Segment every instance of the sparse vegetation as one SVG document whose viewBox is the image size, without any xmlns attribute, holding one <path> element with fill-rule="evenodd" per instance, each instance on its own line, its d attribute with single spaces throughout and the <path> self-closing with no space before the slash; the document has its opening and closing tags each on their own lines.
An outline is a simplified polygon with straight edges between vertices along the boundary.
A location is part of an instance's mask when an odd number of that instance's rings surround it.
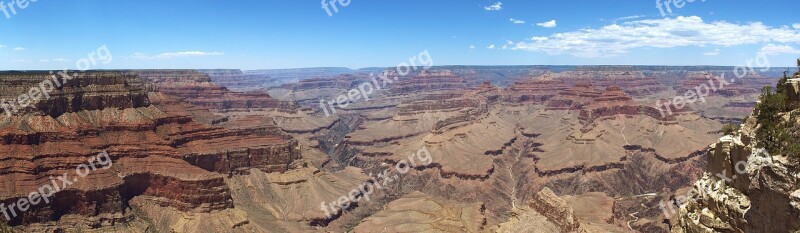
<svg viewBox="0 0 800 233">
<path fill-rule="evenodd" d="M 755 133 L 758 140 L 758 146 L 765 148 L 770 154 L 780 154 L 788 156 L 795 160 L 800 160 L 800 127 L 797 122 L 799 116 L 797 112 L 790 113 L 788 121 L 786 118 L 786 113 L 795 110 L 787 105 L 788 97 L 788 93 L 786 84 L 789 78 L 788 72 L 785 72 L 783 78 L 779 81 L 775 92 L 773 92 L 771 87 L 765 87 L 762 91 L 760 98 L 760 102 L 756 107 L 756 119 L 759 126 Z M 797 65 L 800 69 L 800 58 Z M 800 75 L 800 70 L 795 75 Z"/>
<path fill-rule="evenodd" d="M 738 125 L 732 124 L 727 124 L 723 126 L 722 131 L 724 134 L 725 135 L 730 135 L 734 136 L 738 133 L 739 127 Z"/>
<path fill-rule="evenodd" d="M 6 222 L 5 222 L 0 221 L 0 233 L 14 233 L 13 227 L 12 229 Z"/>
</svg>

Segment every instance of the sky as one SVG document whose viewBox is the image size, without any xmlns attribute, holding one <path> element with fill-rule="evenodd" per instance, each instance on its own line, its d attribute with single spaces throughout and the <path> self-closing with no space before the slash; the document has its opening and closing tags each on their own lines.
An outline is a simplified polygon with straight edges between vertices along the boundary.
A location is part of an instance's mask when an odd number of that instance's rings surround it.
<svg viewBox="0 0 800 233">
<path fill-rule="evenodd" d="M 6 8 L 0 8 L 0 70 L 32 70 L 74 69 L 105 45 L 111 55 L 107 62 L 93 62 L 90 69 L 168 69 L 232 68 L 244 70 L 313 67 L 392 67 L 427 50 L 436 66 L 453 65 L 743 65 L 759 63 L 763 66 L 793 66 L 800 55 L 800 0 L 699 0 L 683 2 L 615 0 L 601 1 L 573 0 L 534 1 L 530 0 L 413 0 L 391 1 L 359 0 L 327 0 L 326 4 L 312 0 L 252 0 L 230 1 L 195 0 L 70 0 L 28 0 L 18 6 L 14 0 L 0 0 Z"/>
</svg>

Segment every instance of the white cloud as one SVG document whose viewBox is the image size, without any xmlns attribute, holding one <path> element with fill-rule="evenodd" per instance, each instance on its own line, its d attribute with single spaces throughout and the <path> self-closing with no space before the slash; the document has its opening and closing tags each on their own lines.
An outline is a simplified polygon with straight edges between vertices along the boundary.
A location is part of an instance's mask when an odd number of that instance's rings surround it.
<svg viewBox="0 0 800 233">
<path fill-rule="evenodd" d="M 487 11 L 498 11 L 503 9 L 502 4 L 502 2 L 497 2 L 494 4 L 489 6 L 485 6 L 484 9 Z"/>
<path fill-rule="evenodd" d="M 470 49 L 474 49 L 477 47 L 474 45 L 470 45 L 469 47 Z"/>
<path fill-rule="evenodd" d="M 495 47 L 495 45 L 493 44 L 489 44 L 491 45 L 487 46 L 487 49 L 494 49 Z"/>
<path fill-rule="evenodd" d="M 800 23 L 796 23 L 791 26 L 795 29 L 800 29 Z"/>
<path fill-rule="evenodd" d="M 163 53 L 153 56 L 149 56 L 143 53 L 134 53 L 130 58 L 143 60 L 152 59 L 163 59 L 184 58 L 188 57 L 211 56 L 219 56 L 225 54 L 221 52 L 213 52 L 191 51 L 185 51 L 183 52 L 171 52 Z"/>
<path fill-rule="evenodd" d="M 799 50 L 787 45 L 782 45 L 768 44 L 761 48 L 760 52 L 769 55 L 788 54 L 792 54 L 796 55 L 800 54 L 800 50 Z"/>
<path fill-rule="evenodd" d="M 620 17 L 613 20 L 615 21 L 625 21 L 630 20 L 637 19 L 645 17 L 644 15 L 632 15 L 634 16 L 630 16 Z"/>
<path fill-rule="evenodd" d="M 18 63 L 24 63 L 28 62 L 27 60 L 23 59 L 15 59 L 11 60 L 11 62 Z"/>
<path fill-rule="evenodd" d="M 511 18 L 510 17 L 510 22 L 514 23 L 515 24 L 525 24 L 526 22 L 522 20 Z"/>
<path fill-rule="evenodd" d="M 718 46 L 723 47 L 773 42 L 786 43 L 800 43 L 800 32 L 787 28 L 777 28 L 767 26 L 760 22 L 741 24 L 730 23 L 724 21 L 704 22 L 702 18 L 695 16 L 685 17 L 681 16 L 676 18 L 665 18 L 631 21 L 618 24 L 607 25 L 600 28 L 592 28 L 554 34 L 547 37 L 533 37 L 530 41 L 520 42 L 515 45 L 515 49 L 547 53 L 552 55 L 565 54 L 581 57 L 608 57 L 627 53 L 631 49 L 646 47 L 659 48 L 666 48 L 696 46 Z"/>
<path fill-rule="evenodd" d="M 8 46 L 1 44 L 0 43 L 0 48 L 4 48 Z"/>
<path fill-rule="evenodd" d="M 539 23 L 536 24 L 536 25 L 547 28 L 552 28 L 557 26 L 556 21 L 557 20 L 550 20 L 550 21 Z"/>
<path fill-rule="evenodd" d="M 534 36 L 530 38 L 531 40 L 539 42 L 546 41 L 549 39 L 546 37 L 538 37 Z"/>
<path fill-rule="evenodd" d="M 711 51 L 703 53 L 703 55 L 708 56 L 716 56 L 720 54 L 721 50 L 720 49 L 716 49 L 713 51 Z"/>
<path fill-rule="evenodd" d="M 54 58 L 56 59 L 52 59 L 52 61 L 60 61 L 58 62 L 65 61 L 70 61 L 69 59 L 59 58 Z"/>
<path fill-rule="evenodd" d="M 16 47 L 12 49 L 16 51 L 22 51 L 26 49 L 22 47 Z"/>
<path fill-rule="evenodd" d="M 43 62 L 48 62 L 51 60 L 47 59 L 41 59 L 38 61 Z"/>
</svg>

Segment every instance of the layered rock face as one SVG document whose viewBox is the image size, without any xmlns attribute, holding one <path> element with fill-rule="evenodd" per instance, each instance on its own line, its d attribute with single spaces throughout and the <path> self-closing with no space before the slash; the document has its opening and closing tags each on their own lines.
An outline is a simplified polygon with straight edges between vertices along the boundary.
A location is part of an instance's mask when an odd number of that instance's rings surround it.
<svg viewBox="0 0 800 233">
<path fill-rule="evenodd" d="M 269 94 L 261 92 L 253 92 L 245 93 L 229 91 L 226 87 L 214 83 L 208 75 L 199 71 L 189 70 L 141 70 L 135 72 L 144 80 L 153 84 L 155 90 L 170 95 L 174 96 L 193 105 L 217 111 L 246 111 L 250 109 L 280 109 L 286 111 L 294 111 L 297 107 L 291 102 L 283 101 L 272 98 Z"/>
<path fill-rule="evenodd" d="M 686 107 L 678 109 L 674 104 L 665 106 L 658 108 L 646 105 L 641 105 L 634 102 L 619 86 L 609 86 L 601 95 L 595 98 L 592 102 L 582 109 L 579 115 L 579 119 L 585 123 L 591 123 L 598 119 L 603 119 L 621 115 L 626 116 L 632 116 L 641 115 L 650 117 L 658 120 L 663 124 L 676 124 L 674 115 L 669 114 L 664 108 L 671 108 L 674 110 L 673 114 L 678 114 L 690 112 L 690 108 Z"/>
<path fill-rule="evenodd" d="M 67 81 L 64 89 L 53 92 L 52 98 L 38 101 L 35 109 L 0 121 L 0 154 L 4 155 L 0 162 L 0 202 L 8 206 L 51 183 L 51 178 L 67 173 L 74 183 L 54 194 L 49 203 L 41 203 L 24 212 L 18 211 L 10 219 L 9 224 L 33 231 L 58 231 L 66 229 L 52 221 L 72 219 L 71 227 L 95 228 L 127 222 L 132 218 L 129 201 L 135 198 L 143 198 L 158 205 L 173 208 L 179 211 L 205 213 L 233 208 L 231 192 L 225 182 L 225 175 L 245 173 L 250 169 L 257 169 L 267 172 L 287 171 L 290 164 L 300 156 L 296 148 L 297 142 L 274 127 L 218 127 L 195 121 L 190 113 L 199 111 L 188 109 L 161 93 L 147 93 L 143 80 L 132 72 L 120 71 L 116 72 L 87 72 Z M 24 73 L 20 74 L 4 74 L 0 86 L 15 86 L 14 90 L 23 89 L 25 85 L 47 79 L 47 73 Z M 76 167 L 92 163 L 90 159 L 104 153 L 110 158 L 109 166 L 100 168 L 95 159 L 93 166 L 98 168 L 83 177 L 76 176 Z M 178 76 L 185 71 L 168 71 Z M 238 121 L 226 123 L 236 125 Z"/>
<path fill-rule="evenodd" d="M 595 193 L 577 197 L 569 196 L 559 197 L 550 188 L 544 188 L 533 196 L 532 200 L 526 205 L 518 209 L 513 210 L 512 215 L 508 222 L 500 224 L 494 232 L 509 233 L 518 232 L 623 232 L 622 229 L 603 224 L 609 219 L 596 219 L 598 214 L 603 208 L 604 202 L 608 202 L 608 200 L 603 200 L 602 194 Z M 581 208 L 581 211 L 577 211 L 575 207 Z M 577 216 L 582 215 L 583 220 Z M 597 201 L 594 203 L 589 203 L 593 201 Z M 587 204 L 591 206 L 583 206 Z"/>
<path fill-rule="evenodd" d="M 432 197 L 421 192 L 413 192 L 387 204 L 385 209 L 374 214 L 355 227 L 353 232 L 363 233 L 373 232 L 377 229 L 385 229 L 381 232 L 481 232 L 485 227 L 486 221 L 484 215 L 485 208 L 482 203 L 467 204 L 455 201 Z"/>
<path fill-rule="evenodd" d="M 294 90 L 306 90 L 320 88 L 334 88 L 339 87 L 339 83 L 335 80 L 327 79 L 322 79 L 316 78 L 318 79 L 306 79 L 302 80 L 297 83 L 289 84 L 283 86 L 285 87 L 289 87 Z"/>
<path fill-rule="evenodd" d="M 339 75 L 334 78 L 308 78 L 302 79 L 295 83 L 285 84 L 281 86 L 281 88 L 288 89 L 295 91 L 305 91 L 323 89 L 348 89 L 356 87 L 359 84 L 365 82 L 371 82 L 371 78 L 367 74 L 359 73 L 357 74 L 345 74 Z"/>
<path fill-rule="evenodd" d="M 467 88 L 466 80 L 461 76 L 455 75 L 449 70 L 438 70 L 436 71 L 425 71 L 406 79 L 402 79 L 392 87 L 391 92 L 395 94 L 405 94 L 417 92 L 425 92 L 449 90 L 462 90 Z"/>
<path fill-rule="evenodd" d="M 437 111 L 457 111 L 466 108 L 475 108 L 479 107 L 481 103 L 480 100 L 465 98 L 445 98 L 450 96 L 438 95 L 433 95 L 430 97 L 446 97 L 435 100 L 424 99 L 412 102 L 413 103 L 405 103 L 397 106 L 399 116 L 400 115 L 411 115 L 422 112 L 434 110 Z"/>
<path fill-rule="evenodd" d="M 573 223 L 586 223 L 593 229 L 586 231 L 617 232 L 633 229 L 666 229 L 666 224 L 648 223 L 653 216 L 630 217 L 631 213 L 639 211 L 641 202 L 637 198 L 635 208 L 617 217 L 612 217 L 612 204 L 615 197 L 676 189 L 688 185 L 698 171 L 702 153 L 696 153 L 719 137 L 709 133 L 721 127 L 690 113 L 672 118 L 672 124 L 667 124 L 657 109 L 632 98 L 619 86 L 611 85 L 599 87 L 590 82 L 582 81 L 570 89 L 571 83 L 588 78 L 572 79 L 568 81 L 540 78 L 521 81 L 506 89 L 494 87 L 491 83 L 483 83 L 468 89 L 441 90 L 436 89 L 425 92 L 394 93 L 387 98 L 398 99 L 403 102 L 394 107 L 350 113 L 364 120 L 355 122 L 348 131 L 344 131 L 343 142 L 335 144 L 334 154 L 343 161 L 365 169 L 395 164 L 407 157 L 407 152 L 426 146 L 433 155 L 442 155 L 429 165 L 418 169 L 418 174 L 407 182 L 393 192 L 400 196 L 410 190 L 423 192 L 431 196 L 472 203 L 479 201 L 485 202 L 487 226 L 497 226 L 511 219 L 518 221 L 536 221 L 539 228 L 506 228 L 511 229 L 549 229 L 559 232 L 563 229 L 538 211 L 531 209 L 529 215 L 517 210 L 535 198 L 536 192 L 548 186 L 559 195 L 581 195 L 588 192 L 603 192 L 591 197 L 606 202 L 603 219 L 592 216 L 591 205 L 575 201 L 584 215 Z M 364 219 L 370 207 L 359 207 L 332 222 L 345 224 L 352 219 Z M 558 211 L 552 219 L 563 219 Z M 680 138 L 693 138 L 689 143 Z"/>
<path fill-rule="evenodd" d="M 580 224 L 575 216 L 574 211 L 565 201 L 557 196 L 550 189 L 546 188 L 540 192 L 532 199 L 531 207 L 535 209 L 549 220 L 561 228 L 561 232 L 569 232 L 576 231 L 580 226 Z"/>
<path fill-rule="evenodd" d="M 506 94 L 504 99 L 509 102 L 514 103 L 526 102 L 543 103 L 551 98 L 560 92 L 569 88 L 569 86 L 561 80 L 556 80 L 549 77 L 542 77 L 540 78 L 533 78 L 515 82 L 515 83 L 508 88 L 509 93 Z"/>
<path fill-rule="evenodd" d="M 727 97 L 738 97 L 760 93 L 760 88 L 767 86 L 774 86 L 775 81 L 760 74 L 754 74 L 749 72 L 741 78 L 737 78 L 734 72 L 726 71 L 705 71 L 703 72 L 689 72 L 683 80 L 679 82 L 675 89 L 680 94 L 690 91 L 697 91 L 698 88 L 702 89 L 707 87 L 711 89 L 710 96 L 717 95 Z M 724 81 L 722 79 L 724 74 Z M 732 79 L 736 81 L 731 82 Z"/>
<path fill-rule="evenodd" d="M 800 165 L 790 157 L 798 155 L 771 155 L 763 149 L 756 146 L 759 142 L 754 133 L 759 127 L 754 116 L 743 124 L 741 132 L 735 136 L 725 136 L 712 146 L 708 153 L 708 165 L 702 178 L 696 182 L 686 204 L 681 206 L 677 216 L 673 216 L 674 227 L 673 232 L 796 232 L 800 229 L 800 182 L 797 175 L 800 170 Z M 789 94 L 789 107 L 798 100 L 796 80 L 785 84 Z M 794 114 L 799 110 L 793 109 Z"/>
<path fill-rule="evenodd" d="M 200 72 L 209 76 L 213 82 L 221 86 L 223 86 L 233 91 L 242 92 L 265 90 L 270 87 L 284 84 L 286 81 L 278 79 L 268 75 L 255 73 L 253 74 L 246 74 L 240 70 L 197 70 Z"/>
<path fill-rule="evenodd" d="M 62 75 L 43 72 L 0 72 L 0 79 L 4 84 L 0 90 L 0 98 L 10 101 L 18 98 L 20 94 L 28 94 L 32 88 L 42 89 L 40 88 L 50 89 L 49 98 L 41 97 L 30 101 L 31 107 L 23 108 L 15 106 L 9 109 L 15 115 L 33 114 L 38 115 L 45 115 L 56 117 L 62 114 L 84 110 L 97 110 L 105 108 L 135 108 L 149 105 L 146 95 L 146 86 L 141 79 L 137 79 L 135 74 L 128 72 L 85 72 Z M 21 108 L 16 111 L 12 108 Z"/>
<path fill-rule="evenodd" d="M 588 82 L 604 88 L 614 85 L 619 86 L 626 92 L 637 97 L 641 97 L 655 94 L 667 90 L 667 87 L 659 80 L 651 76 L 647 76 L 644 72 L 634 67 L 622 66 L 608 66 L 602 67 L 587 66 L 583 67 L 578 67 L 573 70 L 549 74 L 553 77 L 564 80 L 573 84 L 583 82 Z"/>
<path fill-rule="evenodd" d="M 546 110 L 575 110 L 579 111 L 579 118 L 585 126 L 592 123 L 597 119 L 602 119 L 620 115 L 627 116 L 632 116 L 641 115 L 648 116 L 663 122 L 666 124 L 675 120 L 674 116 L 662 113 L 659 109 L 651 106 L 641 105 L 633 101 L 631 97 L 619 86 L 611 85 L 602 91 L 588 83 L 579 83 L 573 87 L 562 91 L 550 99 L 546 104 Z M 684 112 L 689 110 L 685 109 L 675 110 L 678 112 Z"/>
<path fill-rule="evenodd" d="M 52 118 L 44 112 L 31 112 L 0 123 L 5 144 L 0 145 L 0 154 L 13 154 L 0 160 L 0 186 L 10 190 L 0 201 L 6 205 L 49 182 L 48 176 L 57 176 L 105 150 L 110 154 L 115 166 L 96 172 L 56 195 L 56 202 L 30 210 L 10 223 L 20 230 L 34 232 L 79 229 L 139 232 L 149 229 L 156 232 L 320 232 L 436 231 L 483 232 L 666 232 L 658 202 L 668 198 L 670 192 L 683 188 L 700 178 L 707 145 L 719 138 L 720 123 L 691 109 L 664 120 L 652 103 L 665 96 L 647 94 L 664 88 L 662 82 L 673 86 L 685 72 L 655 74 L 628 67 L 483 67 L 471 68 L 447 67 L 437 71 L 413 73 L 358 101 L 327 117 L 317 105 L 371 80 L 367 73 L 329 75 L 325 72 L 297 73 L 290 71 L 241 72 L 236 70 L 167 70 L 113 71 L 118 75 L 131 75 L 121 83 L 104 76 L 81 87 L 83 96 L 106 95 L 127 97 L 96 97 L 109 100 L 95 110 L 66 111 Z M 396 180 L 330 217 L 319 206 L 332 204 L 386 169 L 391 169 L 424 146 L 432 156 L 429 164 L 416 166 L 406 174 L 387 173 Z M 246 87 L 269 82 L 277 74 L 305 81 L 271 88 L 269 95 Z M 732 100 L 730 108 L 747 108 L 748 98 Z M 90 90 L 112 90 L 117 85 L 128 89 L 95 93 Z M 505 88 L 484 81 L 488 79 L 512 86 Z M 246 75 L 270 75 L 252 80 Z M 670 80 L 647 80 L 662 75 Z"/>
<path fill-rule="evenodd" d="M 598 85 L 607 87 L 612 86 L 618 86 L 627 93 L 633 96 L 640 97 L 651 95 L 667 90 L 667 87 L 661 83 L 658 79 L 651 77 L 647 77 L 641 72 L 631 72 L 627 73 L 623 73 L 619 76 L 611 75 L 613 77 L 605 77 L 594 80 Z"/>
<path fill-rule="evenodd" d="M 547 105 L 547 110 L 580 110 L 586 105 L 590 104 L 594 99 L 600 97 L 602 94 L 601 90 L 594 87 L 589 83 L 580 83 L 571 88 L 562 91 L 555 97 L 553 97 Z"/>
<path fill-rule="evenodd" d="M 689 72 L 686 76 L 683 81 L 680 82 L 676 88 L 677 93 L 684 93 L 690 91 L 695 91 L 695 89 L 699 87 L 704 86 L 708 88 L 713 88 L 715 91 L 720 85 L 719 80 L 715 79 L 716 75 L 710 72 Z M 708 94 L 720 94 L 720 93 L 713 91 Z"/>
</svg>

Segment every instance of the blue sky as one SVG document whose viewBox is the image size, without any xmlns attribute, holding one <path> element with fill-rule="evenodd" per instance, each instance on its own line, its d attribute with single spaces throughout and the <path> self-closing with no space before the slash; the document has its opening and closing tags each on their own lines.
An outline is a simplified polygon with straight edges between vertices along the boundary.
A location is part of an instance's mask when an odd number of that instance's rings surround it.
<svg viewBox="0 0 800 233">
<path fill-rule="evenodd" d="M 288 0 L 217 1 L 203 0 L 150 1 L 114 0 L 77 0 L 71 1 L 39 0 L 7 17 L 0 11 L 0 70 L 43 69 L 74 69 L 75 63 L 105 44 L 114 56 L 112 62 L 90 67 L 96 69 L 142 68 L 226 68 L 255 69 L 313 67 L 391 67 L 426 49 L 437 65 L 742 65 L 762 51 L 766 53 L 772 66 L 791 66 L 800 54 L 800 2 L 793 0 L 762 1 L 754 0 L 697 0 L 680 8 L 671 5 L 672 15 L 662 16 L 654 1 L 596 1 L 574 0 L 542 1 L 520 0 L 487 1 L 481 0 L 413 0 L 393 1 L 351 0 L 347 6 L 338 6 L 339 11 L 329 16 L 320 1 Z"/>
</svg>

